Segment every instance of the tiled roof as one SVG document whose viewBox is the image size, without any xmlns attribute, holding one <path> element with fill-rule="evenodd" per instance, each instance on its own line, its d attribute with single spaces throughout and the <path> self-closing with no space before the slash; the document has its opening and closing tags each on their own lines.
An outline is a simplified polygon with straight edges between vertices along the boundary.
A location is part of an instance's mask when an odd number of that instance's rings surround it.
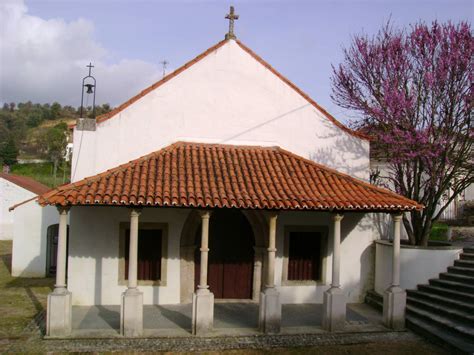
<svg viewBox="0 0 474 355">
<path fill-rule="evenodd" d="M 385 189 L 374 186 L 301 157 L 277 147 L 241 146 L 179 142 L 158 151 L 92 177 L 70 184 L 61 186 L 39 197 L 39 204 L 44 205 L 97 205 L 156 206 L 226 208 L 300 210 L 339 210 L 394 211 L 417 209 L 423 208 L 419 204 Z"/>
<path fill-rule="evenodd" d="M 218 49 L 231 39 L 226 39 L 211 47 L 193 59 L 152 85 L 122 104 L 111 111 L 97 117 L 97 123 L 100 123 L 111 118 L 144 96 L 164 84 L 184 71 Z M 241 42 L 238 40 L 234 40 L 241 48 L 274 74 L 316 108 L 328 119 L 337 126 L 346 132 L 361 139 L 369 140 L 368 136 L 360 132 L 351 129 L 347 127 L 330 114 L 293 83 L 281 74 L 268 63 Z"/>
<path fill-rule="evenodd" d="M 31 178 L 23 176 L 8 173 L 0 173 L 0 177 L 29 191 L 36 194 L 41 194 L 51 189 L 50 188 Z"/>
</svg>

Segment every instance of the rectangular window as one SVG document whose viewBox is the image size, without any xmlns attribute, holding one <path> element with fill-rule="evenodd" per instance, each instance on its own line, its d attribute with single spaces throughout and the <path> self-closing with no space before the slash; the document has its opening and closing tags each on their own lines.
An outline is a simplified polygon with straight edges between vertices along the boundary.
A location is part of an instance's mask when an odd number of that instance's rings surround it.
<svg viewBox="0 0 474 355">
<path fill-rule="evenodd" d="M 137 276 L 138 280 L 151 281 L 161 280 L 162 266 L 162 242 L 163 234 L 161 229 L 139 229 L 138 236 L 138 255 Z M 130 235 L 130 229 L 125 229 L 125 251 L 124 255 L 125 261 L 125 280 L 128 280 L 129 251 Z"/>
<path fill-rule="evenodd" d="M 316 281 L 321 280 L 322 270 L 321 245 L 321 233 L 317 232 L 290 232 L 288 241 L 289 245 L 288 256 L 288 275 L 287 279 L 290 281 L 294 280 L 305 281 L 311 280 Z"/>
</svg>

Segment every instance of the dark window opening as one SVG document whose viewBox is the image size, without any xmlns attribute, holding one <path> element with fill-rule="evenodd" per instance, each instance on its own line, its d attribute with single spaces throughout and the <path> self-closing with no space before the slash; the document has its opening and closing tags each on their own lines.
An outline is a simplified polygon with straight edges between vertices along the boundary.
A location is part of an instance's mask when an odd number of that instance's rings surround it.
<svg viewBox="0 0 474 355">
<path fill-rule="evenodd" d="M 321 280 L 322 259 L 321 258 L 321 233 L 313 232 L 290 232 L 289 237 L 288 275 L 288 280 L 312 280 L 316 281 Z"/>
<path fill-rule="evenodd" d="M 138 280 L 150 280 L 155 281 L 161 279 L 162 242 L 162 230 L 156 229 L 139 229 L 138 236 L 138 254 L 137 277 Z M 130 234 L 130 230 L 127 228 L 125 238 L 125 280 L 128 280 L 129 252 Z"/>
</svg>

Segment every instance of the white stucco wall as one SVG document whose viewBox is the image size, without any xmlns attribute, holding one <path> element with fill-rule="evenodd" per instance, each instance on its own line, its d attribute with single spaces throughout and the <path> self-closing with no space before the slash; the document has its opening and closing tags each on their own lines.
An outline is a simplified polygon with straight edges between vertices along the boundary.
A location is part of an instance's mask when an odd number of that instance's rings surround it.
<svg viewBox="0 0 474 355">
<path fill-rule="evenodd" d="M 119 223 L 130 221 L 130 210 L 122 207 L 72 207 L 70 214 L 70 226 L 68 272 L 68 289 L 73 293 L 73 304 L 80 305 L 105 304 L 120 304 L 121 294 L 127 287 L 119 284 Z M 144 304 L 167 304 L 178 303 L 180 298 L 179 290 L 180 276 L 179 243 L 182 227 L 189 211 L 177 209 L 144 209 L 140 217 L 140 222 L 161 223 L 168 223 L 168 245 L 167 286 L 139 286 L 140 290 L 144 293 Z"/>
<path fill-rule="evenodd" d="M 9 212 L 9 208 L 16 204 L 24 201 L 34 197 L 35 194 L 7 180 L 0 177 L 0 240 L 13 240 L 13 213 Z"/>
<path fill-rule="evenodd" d="M 315 212 L 282 212 L 278 218 L 277 238 L 276 283 L 280 290 L 282 303 L 323 303 L 323 293 L 330 287 L 332 268 L 332 221 L 329 213 Z M 363 214 L 353 213 L 346 213 L 341 223 L 341 257 L 340 278 L 342 287 L 347 296 L 348 302 L 362 302 L 367 290 L 373 289 L 374 267 L 373 230 L 369 218 Z M 325 226 L 329 227 L 328 240 L 328 255 L 325 261 L 325 275 L 326 283 L 322 285 L 294 286 L 282 286 L 283 258 L 284 232 L 285 226 Z"/>
<path fill-rule="evenodd" d="M 232 40 L 223 46 L 169 81 L 146 95 L 110 119 L 98 124 L 96 132 L 74 132 L 73 181 L 96 174 L 157 150 L 179 140 L 236 144 L 277 145 L 301 156 L 312 159 L 333 168 L 367 180 L 369 173 L 369 146 L 367 141 L 357 138 L 338 127 L 301 96 L 241 48 Z"/>
<path fill-rule="evenodd" d="M 16 207 L 12 214 L 14 218 L 13 229 L 12 272 L 12 276 L 31 277 L 44 277 L 46 273 L 47 227 L 58 222 L 59 218 L 56 208 L 50 206 L 42 208 L 35 201 L 32 201 Z"/>
<path fill-rule="evenodd" d="M 105 304 L 120 304 L 121 294 L 127 287 L 119 284 L 119 222 L 129 222 L 131 210 L 121 207 L 72 207 L 71 212 L 68 270 L 68 289 L 72 292 L 73 304 L 78 305 Z M 373 260 L 374 256 L 372 231 L 367 219 L 362 214 L 348 213 L 342 221 L 341 265 L 341 284 L 348 297 L 348 302 L 362 302 L 366 290 L 373 288 Z M 183 226 L 190 210 L 182 209 L 162 209 L 144 208 L 140 217 L 140 223 L 168 223 L 168 251 L 167 286 L 138 286 L 144 294 L 144 304 L 174 304 L 180 302 L 180 239 Z M 328 213 L 305 212 L 283 212 L 279 215 L 277 230 L 277 252 L 275 282 L 280 291 L 283 303 L 321 303 L 324 291 L 330 286 L 332 243 L 330 230 L 328 245 L 329 255 L 326 259 L 326 285 L 293 286 L 282 286 L 283 244 L 285 225 L 330 226 L 330 217 Z"/>
<path fill-rule="evenodd" d="M 400 286 L 404 289 L 416 289 L 418 284 L 427 284 L 429 279 L 434 278 L 438 278 L 439 273 L 447 271 L 447 267 L 452 265 L 462 251 L 462 247 L 449 247 L 427 248 L 402 245 L 400 251 Z M 375 284 L 374 290 L 381 295 L 391 285 L 392 275 L 392 254 L 393 250 L 392 245 L 384 241 L 378 241 L 376 245 Z"/>
</svg>

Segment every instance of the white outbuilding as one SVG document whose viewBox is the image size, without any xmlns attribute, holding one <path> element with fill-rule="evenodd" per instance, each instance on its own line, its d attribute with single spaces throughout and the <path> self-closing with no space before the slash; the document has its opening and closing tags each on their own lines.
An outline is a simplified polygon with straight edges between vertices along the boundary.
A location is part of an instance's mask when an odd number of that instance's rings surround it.
<svg viewBox="0 0 474 355">
<path fill-rule="evenodd" d="M 0 240 L 13 240 L 14 217 L 13 214 L 8 210 L 14 205 L 33 198 L 49 190 L 49 188 L 33 179 L 28 177 L 7 173 L 0 173 Z"/>
</svg>

